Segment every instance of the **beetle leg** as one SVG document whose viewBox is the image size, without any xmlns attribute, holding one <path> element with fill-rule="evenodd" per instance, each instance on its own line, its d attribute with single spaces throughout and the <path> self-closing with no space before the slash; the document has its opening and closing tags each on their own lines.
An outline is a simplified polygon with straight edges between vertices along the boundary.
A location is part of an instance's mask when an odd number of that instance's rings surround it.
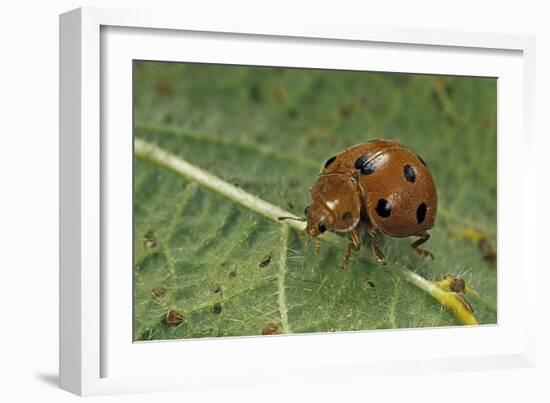
<svg viewBox="0 0 550 403">
<path fill-rule="evenodd" d="M 357 226 L 351 230 L 351 238 L 352 242 L 349 243 L 348 246 L 344 260 L 342 264 L 342 269 L 346 269 L 349 263 L 350 258 L 353 250 L 357 251 L 360 250 L 362 241 L 361 240 L 361 236 L 359 226 Z"/>
<path fill-rule="evenodd" d="M 316 239 L 316 255 L 318 256 L 320 255 L 320 251 L 321 243 L 319 239 Z"/>
<path fill-rule="evenodd" d="M 377 230 L 373 227 L 371 222 L 367 219 L 365 223 L 366 230 L 370 240 L 371 249 L 374 255 L 378 262 L 384 265 L 386 264 L 386 257 L 380 249 L 378 243 L 378 234 Z"/>
<path fill-rule="evenodd" d="M 419 248 L 419 246 L 423 244 L 429 240 L 430 236 L 427 232 L 424 232 L 419 235 L 419 239 L 416 240 L 411 246 L 419 255 L 425 257 L 429 258 L 433 260 L 434 259 L 434 255 L 429 251 L 424 249 Z"/>
</svg>

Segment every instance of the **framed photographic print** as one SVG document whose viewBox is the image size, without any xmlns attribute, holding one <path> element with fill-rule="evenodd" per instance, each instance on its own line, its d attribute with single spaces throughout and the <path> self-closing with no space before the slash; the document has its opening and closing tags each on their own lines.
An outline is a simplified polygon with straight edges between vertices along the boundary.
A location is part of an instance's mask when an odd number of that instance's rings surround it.
<svg viewBox="0 0 550 403">
<path fill-rule="evenodd" d="M 166 13 L 85 8 L 61 15 L 60 268 L 60 381 L 63 388 L 78 394 L 100 394 L 292 381 L 296 375 L 316 379 L 387 373 L 531 366 L 533 352 L 530 316 L 534 286 L 528 279 L 535 269 L 533 246 L 525 240 L 530 229 L 528 191 L 534 184 L 514 168 L 520 163 L 530 166 L 534 41 L 526 36 L 362 27 L 317 22 L 273 24 L 266 21 L 223 22 Z"/>
</svg>

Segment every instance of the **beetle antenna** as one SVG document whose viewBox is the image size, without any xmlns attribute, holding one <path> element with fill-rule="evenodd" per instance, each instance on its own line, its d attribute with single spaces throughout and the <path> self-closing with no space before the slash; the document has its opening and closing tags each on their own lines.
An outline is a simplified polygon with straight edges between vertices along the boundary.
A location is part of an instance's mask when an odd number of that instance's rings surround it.
<svg viewBox="0 0 550 403">
<path fill-rule="evenodd" d="M 293 220 L 303 222 L 307 221 L 307 219 L 305 218 L 300 218 L 288 216 L 284 216 L 282 217 L 278 217 L 279 222 L 280 221 L 287 220 Z"/>
</svg>

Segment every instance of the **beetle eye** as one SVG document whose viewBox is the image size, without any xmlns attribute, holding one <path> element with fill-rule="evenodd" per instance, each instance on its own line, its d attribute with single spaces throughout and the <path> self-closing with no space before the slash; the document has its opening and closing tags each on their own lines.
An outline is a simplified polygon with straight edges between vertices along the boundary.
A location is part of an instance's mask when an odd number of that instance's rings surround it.
<svg viewBox="0 0 550 403">
<path fill-rule="evenodd" d="M 308 206 L 305 207 L 304 214 L 307 217 L 308 216 L 311 208 L 312 207 L 308 205 Z"/>
<path fill-rule="evenodd" d="M 318 230 L 319 228 L 320 233 L 324 233 L 326 230 L 326 226 L 324 222 L 325 221 L 320 221 L 318 225 Z"/>
</svg>

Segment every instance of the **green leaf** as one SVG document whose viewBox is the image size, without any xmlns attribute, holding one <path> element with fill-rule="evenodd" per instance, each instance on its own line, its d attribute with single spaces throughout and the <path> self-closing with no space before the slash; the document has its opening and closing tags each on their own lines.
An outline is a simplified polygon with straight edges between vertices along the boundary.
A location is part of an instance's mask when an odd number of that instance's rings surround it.
<svg viewBox="0 0 550 403">
<path fill-rule="evenodd" d="M 474 291 L 463 295 L 473 307 L 477 323 L 496 323 L 496 266 L 484 258 L 472 233 L 494 246 L 496 238 L 496 83 L 494 79 L 349 72 L 136 62 L 134 68 L 136 158 L 134 169 L 134 339 L 141 340 L 396 328 L 460 325 L 455 295 L 432 283 L 448 275 L 462 277 Z M 282 224 L 273 217 L 287 210 L 300 217 L 308 200 L 308 192 L 324 160 L 345 147 L 379 137 L 398 139 L 419 153 L 428 163 L 437 183 L 440 205 L 436 224 L 426 248 L 435 253 L 435 261 L 426 261 L 412 252 L 409 239 L 385 238 L 382 246 L 391 263 L 383 269 L 371 257 L 368 245 L 353 256 L 348 271 L 340 268 L 347 240 L 335 234 L 324 237 L 319 258 L 313 245 L 306 246 L 297 229 L 300 224 Z M 196 168 L 210 176 L 203 181 L 188 170 Z M 241 195 L 251 195 L 253 203 L 243 203 Z M 171 158 L 175 165 L 189 163 L 182 170 L 167 162 Z"/>
</svg>

